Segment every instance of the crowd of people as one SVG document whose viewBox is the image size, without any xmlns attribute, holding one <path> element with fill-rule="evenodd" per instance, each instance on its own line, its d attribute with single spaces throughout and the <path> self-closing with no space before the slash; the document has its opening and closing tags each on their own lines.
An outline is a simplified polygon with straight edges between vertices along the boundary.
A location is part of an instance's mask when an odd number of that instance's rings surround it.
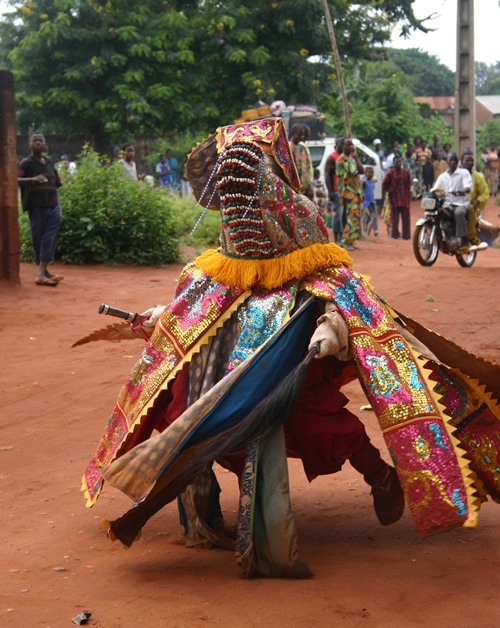
<svg viewBox="0 0 500 628">
<path fill-rule="evenodd" d="M 361 163 L 351 138 L 338 138 L 335 149 L 326 161 L 323 184 L 319 171 L 314 171 L 310 155 L 306 145 L 307 131 L 303 123 L 292 126 L 290 146 L 304 191 L 312 189 L 312 195 L 308 194 L 321 209 L 327 227 L 331 229 L 333 240 L 349 251 L 356 250 L 361 237 L 373 234 L 377 238 L 379 216 L 387 225 L 388 234 L 395 239 L 411 240 L 410 209 L 411 201 L 432 190 L 440 189 L 447 194 L 448 203 L 455 216 L 457 227 L 455 244 L 465 253 L 470 247 L 484 246 L 477 237 L 479 218 L 490 195 L 495 195 L 498 184 L 498 158 L 495 144 L 483 157 L 486 177 L 474 167 L 474 156 L 471 150 L 465 150 L 461 157 L 454 154 L 448 142 L 441 146 L 438 136 L 434 136 L 432 144 L 428 147 L 426 141 L 419 137 L 403 151 L 397 141 L 383 151 L 380 138 L 373 141 L 374 149 L 380 158 L 383 174 L 382 187 L 383 193 L 381 206 L 377 206 L 374 191 L 376 182 L 373 168 Z"/>
<path fill-rule="evenodd" d="M 463 250 L 482 245 L 477 236 L 479 218 L 489 196 L 497 195 L 499 158 L 496 143 L 483 151 L 481 159 L 484 167 L 485 176 L 474 167 L 474 155 L 468 150 L 461 157 L 452 152 L 449 142 L 442 145 L 437 135 L 430 146 L 419 135 L 404 151 L 397 141 L 383 151 L 380 138 L 373 141 L 374 150 L 379 155 L 383 171 L 382 187 L 383 191 L 382 206 L 378 205 L 375 196 L 374 169 L 361 163 L 351 138 L 338 138 L 335 149 L 326 161 L 323 183 L 320 171 L 314 170 L 307 142 L 310 132 L 307 124 L 295 123 L 289 131 L 289 148 L 300 180 L 302 192 L 318 206 L 335 243 L 349 251 L 356 250 L 362 236 L 379 235 L 379 217 L 386 223 L 390 238 L 410 240 L 411 236 L 410 213 L 410 201 L 435 188 L 441 188 L 449 195 L 457 226 L 456 236 Z M 42 133 L 33 133 L 30 138 L 31 156 L 19 162 L 18 174 L 23 200 L 23 209 L 28 212 L 31 237 L 38 269 L 36 284 L 56 286 L 63 278 L 50 273 L 47 267 L 54 258 L 57 235 L 61 221 L 61 210 L 56 190 L 61 184 L 60 175 L 64 171 L 74 176 L 78 166 L 69 155 L 63 155 L 55 167 L 45 154 L 46 144 Z M 183 194 L 191 192 L 188 181 L 178 175 L 178 161 L 169 150 L 160 156 L 152 174 L 149 167 L 144 166 L 140 176 L 135 159 L 135 147 L 127 142 L 113 156 L 122 164 L 125 176 L 137 181 L 142 179 L 151 185 Z"/>
</svg>

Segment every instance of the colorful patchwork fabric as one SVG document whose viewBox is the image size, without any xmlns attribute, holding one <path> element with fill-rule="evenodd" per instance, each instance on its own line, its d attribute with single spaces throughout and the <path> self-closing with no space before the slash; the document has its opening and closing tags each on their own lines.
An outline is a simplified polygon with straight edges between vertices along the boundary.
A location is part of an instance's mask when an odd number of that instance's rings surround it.
<svg viewBox="0 0 500 628">
<path fill-rule="evenodd" d="M 300 180 L 290 150 L 285 128 L 281 118 L 270 118 L 244 123 L 220 127 L 216 133 L 217 150 L 219 154 L 228 146 L 239 141 L 252 141 L 258 143 L 266 153 L 272 156 L 283 172 L 287 180 L 294 190 L 299 191 L 301 187 Z"/>
<path fill-rule="evenodd" d="M 427 366 L 432 373 L 431 378 L 437 382 L 436 392 L 441 395 L 441 400 L 451 418 L 450 424 L 456 429 L 456 434 L 470 461 L 470 465 L 478 477 L 477 489 L 483 499 L 489 494 L 495 501 L 500 502 L 500 422 L 498 405 L 490 395 L 482 395 L 477 383 L 459 372 L 431 362 Z"/>
<path fill-rule="evenodd" d="M 122 388 L 112 414 L 107 424 L 96 453 L 88 465 L 82 481 L 82 488 L 87 499 L 87 507 L 94 504 L 102 488 L 101 466 L 108 464 L 127 449 L 133 438 L 134 444 L 148 438 L 155 426 L 145 420 L 160 392 L 165 390 L 180 369 L 215 333 L 249 295 L 241 290 L 231 290 L 226 286 L 214 282 L 193 265 L 189 265 L 180 277 L 177 294 L 162 316 L 142 354 Z M 135 432 L 142 429 L 143 434 Z"/>
<path fill-rule="evenodd" d="M 430 371 L 426 366 L 427 360 L 417 356 L 395 327 L 390 311 L 369 288 L 363 277 L 345 268 L 323 270 L 304 282 L 307 290 L 325 300 L 334 301 L 348 326 L 353 356 L 361 384 L 376 414 L 405 493 L 406 500 L 419 531 L 423 536 L 462 525 L 475 525 L 479 503 L 474 489 L 473 474 L 454 434 L 455 430 L 434 382 L 430 380 Z"/>
</svg>

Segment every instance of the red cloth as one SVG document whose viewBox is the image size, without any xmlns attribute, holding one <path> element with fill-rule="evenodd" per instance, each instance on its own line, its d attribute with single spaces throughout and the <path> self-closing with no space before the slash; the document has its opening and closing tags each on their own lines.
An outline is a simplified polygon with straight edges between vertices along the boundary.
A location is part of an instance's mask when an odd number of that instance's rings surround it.
<svg viewBox="0 0 500 628">
<path fill-rule="evenodd" d="M 400 170 L 396 170 L 396 168 L 391 168 L 383 180 L 383 189 L 388 192 L 390 203 L 392 207 L 409 209 L 411 197 L 410 189 L 411 185 L 410 176 L 408 172 L 402 168 Z"/>
<path fill-rule="evenodd" d="M 363 424 L 355 415 L 345 408 L 348 400 L 340 391 L 341 386 L 356 378 L 355 371 L 351 363 L 341 362 L 332 356 L 320 360 L 314 359 L 310 364 L 300 392 L 296 408 L 285 424 L 285 436 L 288 456 L 301 458 L 307 478 L 312 481 L 316 476 L 338 472 L 346 460 L 355 453 L 367 469 L 358 469 L 362 473 L 369 472 L 373 464 L 370 443 Z M 189 372 L 187 363 L 182 371 L 177 375 L 170 388 L 161 398 L 161 406 L 157 407 L 155 428 L 161 432 L 185 411 Z M 218 463 L 241 477 L 245 460 L 246 450 L 224 456 Z"/>
<path fill-rule="evenodd" d="M 340 391 L 341 386 L 356 377 L 352 364 L 339 361 L 332 356 L 320 360 L 314 359 L 310 365 L 300 393 L 296 409 L 284 426 L 288 457 L 301 457 L 306 475 L 310 481 L 318 475 L 329 474 L 339 471 L 346 460 L 355 453 L 365 448 L 370 442 L 362 422 L 344 406 L 349 401 Z"/>
<path fill-rule="evenodd" d="M 330 158 L 333 160 L 334 164 L 333 174 L 332 181 L 332 186 L 333 192 L 337 192 L 338 190 L 338 179 L 336 173 L 336 165 L 339 154 L 337 150 L 335 150 L 331 153 Z"/>
</svg>

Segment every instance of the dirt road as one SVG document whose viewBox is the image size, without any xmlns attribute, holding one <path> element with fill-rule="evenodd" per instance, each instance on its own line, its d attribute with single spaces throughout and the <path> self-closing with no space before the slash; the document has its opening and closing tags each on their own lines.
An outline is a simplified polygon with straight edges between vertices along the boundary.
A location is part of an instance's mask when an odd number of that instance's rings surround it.
<svg viewBox="0 0 500 628">
<path fill-rule="evenodd" d="M 498 592 L 499 510 L 491 501 L 482 507 L 478 529 L 461 529 L 424 540 L 419 539 L 409 515 L 387 529 L 376 522 L 367 486 L 348 466 L 338 475 L 318 479 L 308 485 L 299 462 L 290 461 L 292 499 L 300 537 L 301 555 L 316 575 L 308 581 L 241 580 L 231 552 L 190 550 L 176 543 L 178 532 L 177 505 L 170 504 L 147 524 L 140 542 L 128 551 L 108 540 L 100 528 L 102 518 L 115 518 L 129 506 L 128 498 L 109 488 L 92 510 L 85 510 L 80 488 L 80 476 L 97 443 L 120 386 L 142 347 L 140 340 L 112 343 L 98 342 L 71 349 L 74 341 L 110 321 L 96 315 L 101 302 L 137 311 L 171 299 L 180 266 L 165 268 L 55 267 L 66 279 L 56 288 L 35 286 L 33 266 L 22 264 L 20 287 L 0 283 L 0 321 L 3 364 L 0 375 L 1 398 L 0 477 L 2 516 L 0 625 L 11 627 L 71 627 L 71 618 L 87 608 L 94 614 L 88 624 L 105 628 L 148 627 L 357 626 L 392 627 L 412 626 L 494 628 L 500 615 Z M 363 243 L 353 254 L 356 269 L 371 276 L 377 291 L 399 310 L 491 361 L 500 363 L 500 305 L 499 294 L 500 248 L 481 253 L 473 269 L 461 269 L 454 259 L 441 257 L 433 268 L 422 268 L 414 260 L 409 242 L 390 240 L 384 233 Z M 235 477 L 219 468 L 223 508 L 229 523 L 236 518 L 237 490 Z M 360 413 L 377 445 L 384 447 L 371 412 Z M 353 411 L 366 402 L 357 384 L 348 386 Z M 490 208 L 489 220 L 498 208 Z"/>
</svg>

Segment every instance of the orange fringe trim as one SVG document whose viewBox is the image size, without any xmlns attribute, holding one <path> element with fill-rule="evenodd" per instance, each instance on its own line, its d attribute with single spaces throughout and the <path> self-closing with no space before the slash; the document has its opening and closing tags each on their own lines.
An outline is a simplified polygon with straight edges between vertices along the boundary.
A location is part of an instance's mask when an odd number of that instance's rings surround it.
<svg viewBox="0 0 500 628">
<path fill-rule="evenodd" d="M 327 266 L 352 266 L 352 260 L 345 250 L 333 243 L 325 244 L 317 243 L 308 247 L 296 250 L 286 255 L 271 259 L 238 259 L 225 256 L 220 250 L 208 249 L 195 259 L 195 263 L 198 268 L 218 282 L 228 285 L 229 287 L 247 290 L 255 286 L 262 287 L 266 289 L 276 289 L 292 279 L 299 280 Z"/>
</svg>

